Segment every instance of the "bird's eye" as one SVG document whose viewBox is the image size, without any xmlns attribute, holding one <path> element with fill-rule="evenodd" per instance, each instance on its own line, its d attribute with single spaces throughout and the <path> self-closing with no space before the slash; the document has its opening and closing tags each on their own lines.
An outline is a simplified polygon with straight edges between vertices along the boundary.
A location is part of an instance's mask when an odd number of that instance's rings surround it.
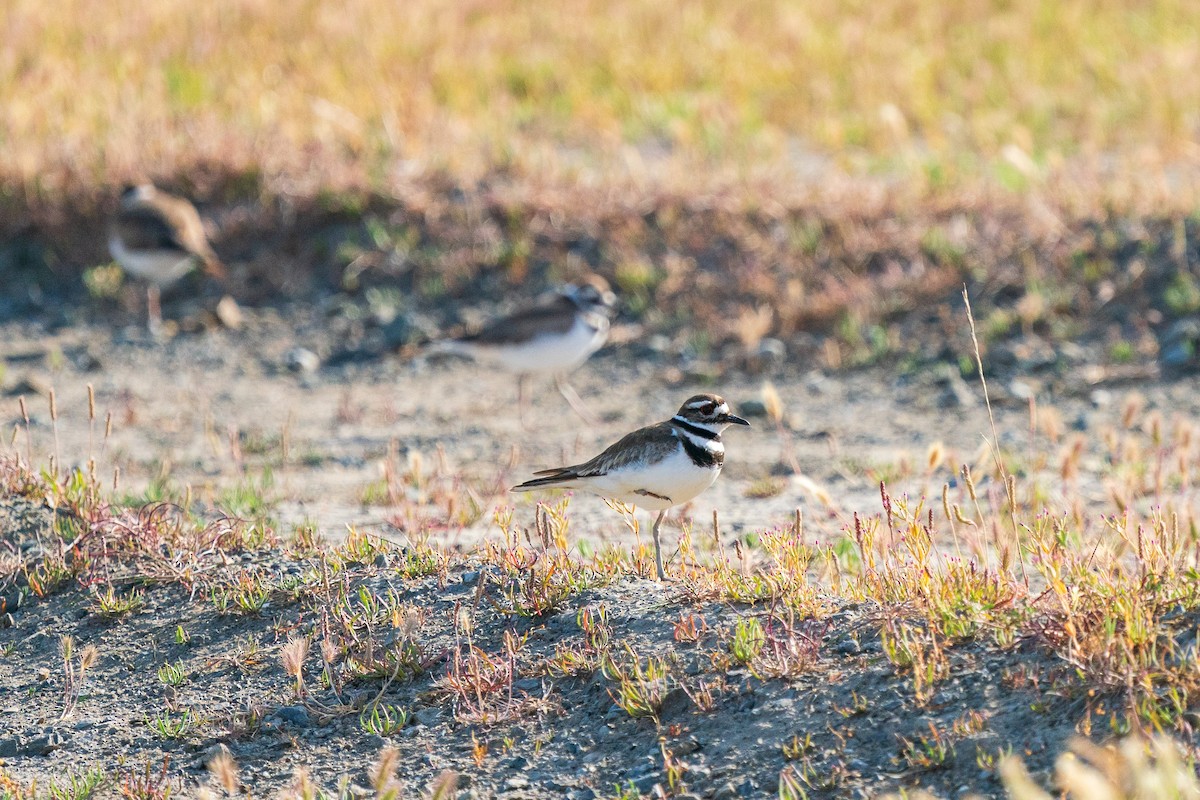
<svg viewBox="0 0 1200 800">
<path fill-rule="evenodd" d="M 707 416 L 714 413 L 716 407 L 715 404 L 709 403 L 701 407 L 701 413 Z"/>
</svg>

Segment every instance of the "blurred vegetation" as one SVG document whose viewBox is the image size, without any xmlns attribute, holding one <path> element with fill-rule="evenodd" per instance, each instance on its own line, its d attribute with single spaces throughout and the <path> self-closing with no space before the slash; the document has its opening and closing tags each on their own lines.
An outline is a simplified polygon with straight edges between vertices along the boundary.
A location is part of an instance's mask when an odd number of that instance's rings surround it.
<svg viewBox="0 0 1200 800">
<path fill-rule="evenodd" d="M 107 268 L 104 229 L 118 184 L 144 178 L 196 199 L 234 276 L 228 290 L 252 304 L 317 291 L 391 291 L 441 310 L 527 282 L 541 287 L 590 268 L 610 277 L 626 299 L 627 314 L 700 350 L 735 341 L 752 353 L 763 336 L 781 337 L 830 367 L 876 363 L 921 346 L 923 359 L 957 359 L 946 346 L 964 282 L 977 302 L 986 343 L 1022 336 L 1102 339 L 1109 361 L 1133 367 L 1165 346 L 1193 353 L 1195 345 L 1170 325 L 1200 310 L 1200 49 L 1193 3 L 1065 0 L 902 0 L 659 4 L 643 0 L 559 4 L 356 0 L 334 5 L 237 0 L 197 6 L 174 0 L 121 8 L 73 0 L 57 4 L 6 0 L 0 30 L 0 295 L 0 317 L 38 306 L 45 291 L 85 291 L 95 302 L 128 299 L 135 290 Z M 921 332 L 896 327 L 923 312 Z"/>
<path fill-rule="evenodd" d="M 934 0 L 695 2 L 612 0 L 564 4 L 355 0 L 337 3 L 238 0 L 200 5 L 172 0 L 117 8 L 81 0 L 7 0 L 0 24 L 0 184 L 38 193 L 121 181 L 135 175 L 174 176 L 204 163 L 249 176 L 287 176 L 316 185 L 388 188 L 418 168 L 471 178 L 500 168 L 536 174 L 635 175 L 653 169 L 695 182 L 720 174 L 810 178 L 836 174 L 894 177 L 935 189 L 987 182 L 1011 189 L 1080 174 L 1109 183 L 1152 178 L 1177 192 L 1200 160 L 1200 45 L 1191 1 L 983 0 L 949 3 Z"/>
</svg>

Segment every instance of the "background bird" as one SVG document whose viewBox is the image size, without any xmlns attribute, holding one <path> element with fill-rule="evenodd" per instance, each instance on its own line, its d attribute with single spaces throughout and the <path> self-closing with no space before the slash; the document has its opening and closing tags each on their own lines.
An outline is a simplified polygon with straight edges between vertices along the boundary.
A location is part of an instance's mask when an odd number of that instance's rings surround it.
<svg viewBox="0 0 1200 800">
<path fill-rule="evenodd" d="M 215 277 L 224 278 L 224 269 L 208 242 L 199 214 L 189 201 L 162 191 L 150 184 L 127 186 L 121 195 L 118 209 L 111 223 L 109 234 L 109 247 L 112 257 L 129 275 L 147 281 L 148 324 L 152 331 L 160 330 L 162 321 L 160 299 L 162 290 L 177 282 L 198 266 Z"/>
<path fill-rule="evenodd" d="M 529 375 L 551 374 L 560 392 L 575 412 L 587 422 L 594 424 L 595 420 L 566 379 L 566 374 L 578 367 L 607 341 L 616 297 L 606 280 L 597 275 L 591 275 L 578 283 L 564 286 L 549 301 L 494 320 L 476 332 L 436 343 L 430 352 L 459 354 L 517 375 L 519 399 L 522 421 L 527 400 Z"/>
<path fill-rule="evenodd" d="M 513 492 L 550 488 L 577 488 L 628 504 L 659 511 L 652 529 L 657 577 L 665 580 L 660 541 L 660 527 L 668 508 L 688 502 L 714 483 L 723 468 L 724 448 L 721 433 L 732 424 L 749 426 L 746 420 L 732 414 L 724 399 L 714 394 L 698 394 L 688 399 L 671 419 L 631 432 L 586 463 L 535 472 L 535 478 L 511 488 Z"/>
</svg>

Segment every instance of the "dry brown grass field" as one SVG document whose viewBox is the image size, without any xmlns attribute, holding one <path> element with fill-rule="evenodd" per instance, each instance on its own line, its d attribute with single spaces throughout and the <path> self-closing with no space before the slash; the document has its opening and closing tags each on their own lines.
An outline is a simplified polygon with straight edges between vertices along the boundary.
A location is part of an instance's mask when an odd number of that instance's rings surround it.
<svg viewBox="0 0 1200 800">
<path fill-rule="evenodd" d="M 932 797 L 1200 798 L 1200 427 L 1200 13 L 1188 2 L 972 0 L 520 3 L 513 0 L 101 4 L 0 0 L 0 771 L 0 800 L 172 797 L 706 799 Z M 575 463 L 634 427 L 664 418 L 693 391 L 721 391 L 754 426 L 731 434 L 721 480 L 668 519 L 669 582 L 656 582 L 644 515 L 578 493 L 515 497 L 506 488 L 551 463 Z M 537 385 L 528 428 L 520 423 L 513 376 L 427 356 L 429 338 L 487 319 L 589 270 L 608 278 L 622 299 L 610 343 L 571 377 L 600 422 L 582 427 L 548 386 Z M 194 199 L 229 275 L 223 282 L 195 275 L 164 295 L 165 330 L 144 331 L 143 287 L 110 262 L 106 230 L 121 184 L 145 178 Z"/>
<path fill-rule="evenodd" d="M 169 1 L 121 11 L 78 0 L 51 7 L 31 0 L 9 0 L 3 24 L 5 52 L 0 61 L 0 171 L 9 192 L 70 193 L 110 186 L 137 174 L 181 177 L 201 164 L 230 172 L 268 176 L 276 193 L 292 186 L 388 190 L 413 173 L 444 172 L 463 180 L 511 169 L 534 180 L 569 176 L 587 181 L 672 179 L 700 189 L 712 180 L 771 175 L 781 184 L 869 177 L 934 189 L 992 183 L 1011 189 L 1073 182 L 1119 199 L 1132 187 L 1177 191 L 1194 189 L 1200 102 L 1200 53 L 1192 30 L 1196 12 L 1186 0 L 1046 3 L 1028 0 L 951 3 L 899 0 L 876 3 L 694 2 L 663 4 L 626 0 L 545 6 L 514 2 L 302 3 L 286 10 L 255 0 L 193 6 Z"/>
</svg>

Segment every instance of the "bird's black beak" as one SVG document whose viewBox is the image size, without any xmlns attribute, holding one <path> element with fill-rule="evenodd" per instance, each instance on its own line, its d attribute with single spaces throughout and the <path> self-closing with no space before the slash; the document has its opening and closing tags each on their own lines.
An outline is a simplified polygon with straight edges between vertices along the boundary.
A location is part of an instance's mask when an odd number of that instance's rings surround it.
<svg viewBox="0 0 1200 800">
<path fill-rule="evenodd" d="M 749 427 L 750 423 L 743 418 L 730 414 L 725 414 L 717 421 L 727 424 L 735 424 Z"/>
</svg>

